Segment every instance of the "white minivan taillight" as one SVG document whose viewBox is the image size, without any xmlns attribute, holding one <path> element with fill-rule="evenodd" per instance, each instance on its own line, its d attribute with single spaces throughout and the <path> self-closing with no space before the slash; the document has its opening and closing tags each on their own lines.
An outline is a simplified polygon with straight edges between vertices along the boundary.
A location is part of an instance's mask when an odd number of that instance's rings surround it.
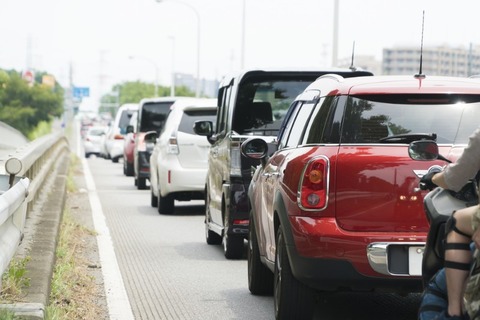
<svg viewBox="0 0 480 320">
<path fill-rule="evenodd" d="M 179 150 L 178 143 L 177 139 L 176 132 L 173 132 L 168 141 L 166 153 L 167 151 L 167 154 L 172 154 L 176 155 L 179 154 Z"/>
<path fill-rule="evenodd" d="M 230 176 L 241 177 L 241 153 L 240 146 L 241 142 L 239 141 L 232 141 L 230 144 Z"/>
<path fill-rule="evenodd" d="M 306 164 L 299 182 L 299 186 L 297 200 L 299 206 L 304 210 L 309 211 L 322 210 L 326 208 L 328 201 L 329 171 L 329 159 L 323 155 L 312 159 Z"/>
</svg>

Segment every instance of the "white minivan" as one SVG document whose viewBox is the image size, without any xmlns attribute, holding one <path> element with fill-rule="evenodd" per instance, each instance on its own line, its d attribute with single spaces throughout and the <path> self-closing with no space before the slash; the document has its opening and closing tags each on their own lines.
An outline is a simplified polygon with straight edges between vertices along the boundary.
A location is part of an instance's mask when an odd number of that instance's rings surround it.
<svg viewBox="0 0 480 320">
<path fill-rule="evenodd" d="M 151 205 L 158 208 L 158 212 L 162 214 L 174 214 L 174 201 L 204 200 L 205 195 L 204 191 L 207 171 L 207 163 L 210 144 L 204 137 L 195 134 L 193 130 L 196 121 L 210 121 L 215 122 L 217 107 L 217 100 L 204 98 L 180 98 L 172 105 L 163 130 L 156 142 L 150 158 L 150 173 Z"/>
<path fill-rule="evenodd" d="M 105 139 L 105 153 L 104 158 L 113 160 L 111 162 L 117 163 L 122 156 L 123 158 L 124 138 L 126 135 L 126 129 L 129 123 L 131 117 L 134 112 L 138 110 L 138 104 L 134 103 L 130 103 L 128 104 L 124 104 L 120 106 L 116 114 L 115 118 L 113 122 L 110 126 Z"/>
</svg>

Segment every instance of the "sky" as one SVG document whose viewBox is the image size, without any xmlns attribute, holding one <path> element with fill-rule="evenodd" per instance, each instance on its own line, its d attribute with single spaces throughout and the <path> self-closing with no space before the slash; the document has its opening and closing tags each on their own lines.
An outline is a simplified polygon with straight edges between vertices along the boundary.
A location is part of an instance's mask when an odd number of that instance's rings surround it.
<svg viewBox="0 0 480 320">
<path fill-rule="evenodd" d="M 62 86 L 89 87 L 91 96 L 83 101 L 81 108 L 96 109 L 101 95 L 108 93 L 114 84 L 138 80 L 170 86 L 172 72 L 196 75 L 209 80 L 221 79 L 225 74 L 247 68 L 292 67 L 330 67 L 332 63 L 334 14 L 334 0 L 27 0 L 0 0 L 0 69 L 33 70 L 45 71 L 55 76 Z M 399 1 L 377 0 L 339 0 L 338 59 L 349 58 L 355 41 L 355 55 L 370 55 L 381 61 L 383 48 L 420 45 L 422 38 L 422 16 L 425 11 L 423 42 L 425 46 L 445 45 L 468 48 L 469 44 L 480 45 L 480 0 L 405 0 Z"/>
</svg>

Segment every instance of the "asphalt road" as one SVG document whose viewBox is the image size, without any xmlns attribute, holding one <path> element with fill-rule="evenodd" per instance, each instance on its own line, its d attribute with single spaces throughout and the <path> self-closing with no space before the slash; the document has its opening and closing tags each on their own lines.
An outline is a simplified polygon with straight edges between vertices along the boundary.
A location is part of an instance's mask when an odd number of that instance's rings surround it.
<svg viewBox="0 0 480 320">
<path fill-rule="evenodd" d="M 112 243 L 121 278 L 112 289 L 107 288 L 107 295 L 123 286 L 128 300 L 121 303 L 122 307 L 130 307 L 134 319 L 223 319 L 274 319 L 273 310 L 273 298 L 250 295 L 247 284 L 247 264 L 246 257 L 239 260 L 225 260 L 221 246 L 206 245 L 204 234 L 204 207 L 202 201 L 188 202 L 177 202 L 175 215 L 160 215 L 150 204 L 150 190 L 137 190 L 132 177 L 123 176 L 122 164 L 99 158 L 90 158 L 85 160 L 92 175 L 98 197 Z M 338 293 L 319 296 L 315 319 L 335 320 L 384 319 L 397 320 L 416 319 L 420 295 L 414 294 L 404 297 L 388 294 L 369 294 Z"/>
<path fill-rule="evenodd" d="M 112 240 L 116 257 L 131 307 L 135 319 L 273 319 L 273 297 L 256 297 L 250 294 L 247 285 L 247 266 L 246 259 L 236 260 L 225 260 L 221 246 L 208 246 L 204 239 L 203 217 L 204 207 L 201 201 L 179 202 L 174 215 L 160 215 L 156 209 L 150 206 L 150 190 L 136 190 L 133 177 L 123 176 L 122 164 L 98 158 L 89 158 L 87 162 L 94 180 L 97 192 Z"/>
</svg>

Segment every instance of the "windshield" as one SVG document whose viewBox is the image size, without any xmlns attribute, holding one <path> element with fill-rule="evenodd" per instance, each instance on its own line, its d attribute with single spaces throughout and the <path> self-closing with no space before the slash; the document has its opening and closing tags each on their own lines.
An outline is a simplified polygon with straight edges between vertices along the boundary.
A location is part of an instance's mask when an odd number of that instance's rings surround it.
<svg viewBox="0 0 480 320">
<path fill-rule="evenodd" d="M 422 98 L 406 95 L 400 97 L 385 99 L 386 95 L 363 97 L 350 97 L 347 105 L 342 133 L 342 143 L 374 143 L 385 137 L 402 134 L 433 133 L 437 135 L 437 144 L 468 144 L 468 138 L 479 125 L 480 113 L 480 96 L 472 95 L 443 95 L 446 99 L 439 99 L 438 95 L 433 99 L 426 98 L 425 94 Z"/>
<path fill-rule="evenodd" d="M 312 81 L 305 79 L 300 80 L 296 79 L 294 80 L 260 81 L 256 82 L 244 83 L 239 90 L 238 94 L 237 103 L 235 108 L 232 126 L 233 130 L 240 134 L 251 135 L 261 135 L 276 136 L 283 119 L 288 109 L 292 102 Z"/>
</svg>

